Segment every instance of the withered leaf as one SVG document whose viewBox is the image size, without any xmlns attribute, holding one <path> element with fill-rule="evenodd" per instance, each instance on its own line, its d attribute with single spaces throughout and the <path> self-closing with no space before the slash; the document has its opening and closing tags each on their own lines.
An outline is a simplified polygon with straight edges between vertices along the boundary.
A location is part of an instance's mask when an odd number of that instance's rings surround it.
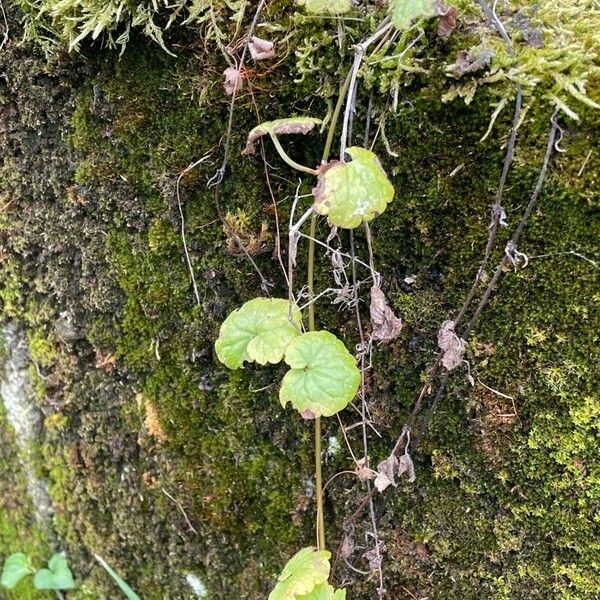
<svg viewBox="0 0 600 600">
<path fill-rule="evenodd" d="M 415 471 L 413 462 L 409 454 L 406 451 L 400 458 L 398 462 L 398 474 L 399 476 L 406 473 L 408 477 L 408 482 L 413 483 L 416 479 Z"/>
<path fill-rule="evenodd" d="M 354 542 L 350 536 L 345 535 L 342 542 L 339 554 L 343 558 L 349 558 L 353 554 L 355 546 Z"/>
<path fill-rule="evenodd" d="M 437 31 L 439 37 L 445 39 L 449 37 L 456 27 L 456 18 L 458 14 L 457 8 L 453 6 L 446 7 L 441 0 L 435 0 L 433 4 L 435 12 L 440 18 Z"/>
<path fill-rule="evenodd" d="M 259 138 L 267 134 L 279 135 L 286 134 L 306 134 L 313 130 L 315 126 L 321 123 L 320 119 L 309 117 L 290 117 L 261 123 L 252 129 L 248 135 L 245 149 L 242 152 L 243 155 L 251 155 L 255 153 L 256 149 L 256 143 Z"/>
<path fill-rule="evenodd" d="M 375 486 L 379 492 L 383 492 L 389 485 L 396 486 L 395 476 L 399 466 L 399 462 L 394 453 L 393 453 L 386 459 L 379 463 L 377 470 L 378 472 L 374 482 Z"/>
<path fill-rule="evenodd" d="M 531 20 L 523 14 L 521 9 L 514 17 L 512 21 L 520 31 L 526 43 L 535 48 L 540 48 L 544 47 L 543 32 L 540 27 L 533 27 Z"/>
<path fill-rule="evenodd" d="M 474 48 L 470 50 L 460 50 L 457 54 L 457 58 L 455 63 L 448 71 L 457 75 L 458 77 L 475 72 L 489 65 L 493 57 L 493 53 L 491 49 L 485 48 Z"/>
<path fill-rule="evenodd" d="M 462 363 L 464 354 L 466 347 L 466 341 L 458 336 L 454 329 L 456 323 L 452 320 L 447 320 L 443 322 L 438 334 L 438 346 L 443 352 L 442 359 L 442 363 L 447 370 L 452 370 Z"/>
<path fill-rule="evenodd" d="M 240 91 L 243 87 L 243 76 L 239 70 L 232 67 L 229 67 L 223 71 L 224 79 L 224 88 L 227 95 L 232 95 Z"/>
<path fill-rule="evenodd" d="M 374 340 L 386 341 L 390 341 L 396 338 L 399 334 L 402 328 L 402 319 L 395 316 L 388 304 L 385 295 L 378 285 L 372 285 L 370 292 L 371 296 L 370 307 L 370 316 L 373 329 L 372 336 Z"/>
<path fill-rule="evenodd" d="M 368 458 L 364 457 L 357 460 L 355 471 L 359 478 L 363 482 L 367 482 L 365 481 L 375 478 L 376 474 L 373 470 L 369 468 L 367 459 Z"/>
<path fill-rule="evenodd" d="M 379 546 L 376 546 L 370 550 L 364 552 L 362 556 L 368 561 L 370 570 L 376 571 L 381 568 L 382 560 L 382 552 L 384 548 L 383 542 L 379 542 Z"/>
<path fill-rule="evenodd" d="M 275 56 L 274 43 L 257 37 L 252 37 L 248 43 L 248 48 L 250 52 L 251 56 L 254 60 L 262 60 L 271 58 Z"/>
</svg>

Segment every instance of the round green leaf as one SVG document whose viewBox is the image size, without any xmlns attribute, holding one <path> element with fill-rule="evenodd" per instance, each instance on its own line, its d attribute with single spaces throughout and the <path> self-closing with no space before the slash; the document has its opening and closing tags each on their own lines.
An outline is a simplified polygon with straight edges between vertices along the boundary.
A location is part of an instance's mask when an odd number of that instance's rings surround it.
<svg viewBox="0 0 600 600">
<path fill-rule="evenodd" d="M 327 583 L 324 583 L 316 586 L 309 594 L 301 596 L 300 600 L 345 600 L 346 596 L 346 590 L 342 589 L 334 590 L 333 586 Z"/>
<path fill-rule="evenodd" d="M 355 396 L 360 383 L 360 372 L 356 365 L 355 359 L 336 336 L 326 331 L 304 333 L 295 339 L 286 349 L 284 360 L 292 368 L 284 375 L 280 391 L 280 400 L 284 408 L 289 401 L 300 412 L 311 417 L 322 416 L 331 416 L 344 408 Z"/>
<path fill-rule="evenodd" d="M 340 14 L 348 12 L 352 6 L 351 0 L 304 0 L 303 3 L 305 6 L 307 12 L 315 14 Z"/>
<path fill-rule="evenodd" d="M 33 573 L 34 571 L 27 556 L 23 553 L 13 553 L 6 558 L 4 564 L 2 574 L 0 578 L 0 584 L 9 589 L 13 588 L 26 576 Z"/>
<path fill-rule="evenodd" d="M 406 29 L 410 24 L 413 19 L 432 16 L 435 14 L 434 4 L 434 0 L 391 0 L 389 8 L 393 24 L 398 30 Z"/>
<path fill-rule="evenodd" d="M 38 570 L 34 577 L 34 587 L 39 590 L 62 590 L 73 589 L 75 585 L 72 573 L 68 565 L 66 557 L 64 553 L 57 553 L 52 556 L 48 563 L 48 568 Z"/>
<path fill-rule="evenodd" d="M 371 151 L 358 147 L 350 147 L 346 152 L 352 158 L 351 162 L 332 161 L 320 168 L 317 185 L 312 191 L 315 198 L 314 210 L 321 215 L 327 215 L 330 223 L 338 227 L 351 229 L 357 227 L 364 221 L 369 221 L 383 212 L 394 197 L 394 189 L 387 177 L 376 155 Z"/>
<path fill-rule="evenodd" d="M 291 558 L 285 566 L 274 589 L 269 595 L 268 600 L 299 600 L 312 591 L 315 587 L 326 582 L 329 576 L 330 567 L 329 560 L 332 554 L 328 551 L 318 551 L 310 546 L 302 549 Z"/>
<path fill-rule="evenodd" d="M 233 311 L 221 325 L 220 334 L 215 344 L 215 349 L 219 360 L 231 369 L 242 368 L 245 361 L 251 362 L 255 361 L 262 365 L 269 363 L 275 364 L 280 362 L 289 343 L 296 337 L 300 335 L 301 313 L 297 306 L 293 306 L 290 319 L 290 307 L 288 299 L 272 298 L 256 298 L 247 302 L 241 307 Z"/>
</svg>

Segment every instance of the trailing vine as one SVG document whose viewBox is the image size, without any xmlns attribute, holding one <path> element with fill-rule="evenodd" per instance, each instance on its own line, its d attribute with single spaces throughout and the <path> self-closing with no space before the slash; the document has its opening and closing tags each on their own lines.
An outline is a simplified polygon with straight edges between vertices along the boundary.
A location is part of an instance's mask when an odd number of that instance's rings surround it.
<svg viewBox="0 0 600 600">
<path fill-rule="evenodd" d="M 506 265 L 517 266 L 524 255 L 516 247 L 541 190 L 560 127 L 557 120 L 559 106 L 552 116 L 547 148 L 537 183 L 529 203 L 465 328 L 457 330 L 478 292 L 495 246 L 498 229 L 506 224 L 501 201 L 513 155 L 521 117 L 523 93 L 521 84 L 516 82 L 514 118 L 492 214 L 489 236 L 475 280 L 455 319 L 442 322 L 438 336 L 438 352 L 409 416 L 389 456 L 374 469 L 369 464 L 367 428 L 370 424 L 365 389 L 365 376 L 374 341 L 389 341 L 398 336 L 403 322 L 390 308 L 381 287 L 381 278 L 374 265 L 370 224 L 394 200 L 394 189 L 375 153 L 368 147 L 371 109 L 367 111 L 365 147 L 351 145 L 359 72 L 370 48 L 374 45 L 373 55 L 386 51 L 396 36 L 416 20 L 434 16 L 440 17 L 438 32 L 444 38 L 455 26 L 456 9 L 431 0 L 390 1 L 388 15 L 368 38 L 354 46 L 354 60 L 344 80 L 329 126 L 321 164 L 313 167 L 300 164 L 287 154 L 279 136 L 310 133 L 324 121 L 314 117 L 287 117 L 260 123 L 249 132 L 243 155 L 254 155 L 258 141 L 266 135 L 283 161 L 294 170 L 316 178 L 312 203 L 294 223 L 298 191 L 292 207 L 288 235 L 288 298 L 254 298 L 230 314 L 223 323 L 215 347 L 219 360 L 232 369 L 242 368 L 246 361 L 264 365 L 285 362 L 289 368 L 280 385 L 279 398 L 283 408 L 290 404 L 307 420 L 314 420 L 316 521 L 316 548 L 304 548 L 288 561 L 269 600 L 345 599 L 345 590 L 336 590 L 328 583 L 330 554 L 326 549 L 321 450 L 321 418 L 336 415 L 350 404 L 357 395 L 361 401 L 360 416 L 363 435 L 363 457 L 358 459 L 351 447 L 340 419 L 343 434 L 355 463 L 354 470 L 335 474 L 352 473 L 366 484 L 367 494 L 354 513 L 345 522 L 347 531 L 365 507 L 370 509 L 372 548 L 363 554 L 378 577 L 377 595 L 386 595 L 382 566 L 383 545 L 377 534 L 378 525 L 373 503 L 374 494 L 396 485 L 396 478 L 405 474 L 410 482 L 415 481 L 415 470 L 410 453 L 411 435 L 426 398 L 432 394 L 439 371 L 444 368 L 425 422 L 412 444 L 415 448 L 443 393 L 452 371 L 466 362 L 468 380 L 472 380 L 469 364 L 464 358 L 468 338 Z M 339 301 L 354 309 L 360 341 L 355 357 L 332 332 L 317 329 L 315 303 L 322 294 L 314 294 L 315 250 L 322 245 L 330 256 L 337 285 L 344 278 L 349 289 L 346 297 Z M 371 284 L 370 297 L 371 334 L 366 336 L 361 317 L 357 263 L 367 267 Z M 305 291 L 297 293 L 294 287 L 297 250 L 300 239 L 308 239 Z M 350 2 L 316 2 L 304 1 L 307 12 L 338 15 L 351 9 Z M 509 53 L 514 53 L 512 43 L 500 21 L 483 0 L 478 2 L 505 42 Z M 368 249 L 367 263 L 356 257 L 354 229 L 363 227 Z M 350 254 L 329 245 L 339 230 L 349 230 Z M 325 242 L 316 238 L 317 217 L 326 216 L 332 231 Z M 337 552 L 351 569 L 361 573 L 347 561 L 354 547 L 347 536 Z M 339 159 L 330 160 L 331 148 L 342 112 Z M 219 184 L 225 172 L 226 159 L 213 180 Z M 388 149 L 382 118 L 378 131 Z M 351 276 L 347 276 L 343 257 L 350 258 Z M 421 36 L 406 44 L 407 52 Z M 309 301 L 303 306 L 298 303 L 304 296 Z M 309 234 L 301 231 L 309 221 Z M 233 86 L 232 110 L 236 91 Z"/>
</svg>

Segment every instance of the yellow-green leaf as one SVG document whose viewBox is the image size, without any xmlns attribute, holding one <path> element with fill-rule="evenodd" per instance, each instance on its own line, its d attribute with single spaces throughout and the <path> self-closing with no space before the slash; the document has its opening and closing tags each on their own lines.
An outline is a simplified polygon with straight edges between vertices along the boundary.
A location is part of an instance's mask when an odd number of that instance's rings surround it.
<svg viewBox="0 0 600 600">
<path fill-rule="evenodd" d="M 346 590 L 342 589 L 334 590 L 333 586 L 327 583 L 325 583 L 317 586 L 308 594 L 298 599 L 299 600 L 345 600 L 346 596 Z"/>
<path fill-rule="evenodd" d="M 392 21 L 395 27 L 400 30 L 406 29 L 414 19 L 433 16 L 435 13 L 434 6 L 434 0 L 390 0 L 389 8 Z"/>
<path fill-rule="evenodd" d="M 318 551 L 310 546 L 302 549 L 291 558 L 285 566 L 279 577 L 276 585 L 267 600 L 300 600 L 313 591 L 315 587 L 325 583 L 329 576 L 330 567 L 329 560 L 332 554 L 328 551 Z"/>
<path fill-rule="evenodd" d="M 353 357 L 342 342 L 334 335 L 326 331 L 305 333 L 293 340 L 285 352 L 284 360 L 292 368 L 284 375 L 280 391 L 280 402 L 285 407 L 288 402 L 306 417 L 331 416 L 343 409 L 355 396 L 360 383 L 360 372 Z"/>
<path fill-rule="evenodd" d="M 215 349 L 219 360 L 231 369 L 242 368 L 245 361 L 251 362 L 255 361 L 262 365 L 280 362 L 289 343 L 300 334 L 301 312 L 297 306 L 293 306 L 290 315 L 290 305 L 288 299 L 274 298 L 256 298 L 247 302 L 228 316 L 221 326 L 219 336 L 215 344 Z"/>
<path fill-rule="evenodd" d="M 307 12 L 315 14 L 342 14 L 350 11 L 352 5 L 350 0 L 305 0 L 299 4 L 304 4 Z"/>
<path fill-rule="evenodd" d="M 394 197 L 394 189 L 387 177 L 376 155 L 371 151 L 358 147 L 350 147 L 346 152 L 352 158 L 351 162 L 334 161 L 322 166 L 319 173 L 317 185 L 312 192 L 315 198 L 314 210 L 321 215 L 327 215 L 331 224 L 343 228 L 355 228 L 365 221 L 369 221 L 383 212 Z"/>
</svg>

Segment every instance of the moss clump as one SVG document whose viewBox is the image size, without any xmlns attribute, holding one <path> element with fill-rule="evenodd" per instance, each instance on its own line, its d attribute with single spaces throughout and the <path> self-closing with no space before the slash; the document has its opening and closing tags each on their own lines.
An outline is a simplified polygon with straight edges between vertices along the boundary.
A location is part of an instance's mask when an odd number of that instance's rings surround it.
<svg viewBox="0 0 600 600">
<path fill-rule="evenodd" d="M 17 454 L 12 430 L 6 419 L 4 408 L 0 403 L 0 470 L 3 474 L 4 485 L 0 500 L 0 566 L 9 554 L 16 552 L 24 552 L 39 563 L 49 556 L 49 541 L 46 533 L 35 520 L 34 511 L 28 497 L 26 482 L 21 474 L 21 469 Z M 12 591 L 3 590 L 2 594 L 9 600 L 52 599 L 51 593 L 35 591 L 30 577 L 23 581 Z"/>
<path fill-rule="evenodd" d="M 207 37 L 219 41 L 224 35 L 217 22 L 228 18 L 240 22 L 244 14 L 245 4 L 239 2 L 233 3 L 205 0 L 178 0 L 172 4 L 147 1 L 132 3 L 122 0 L 103 2 L 99 0 L 19 0 L 17 4 L 23 10 L 25 39 L 39 43 L 47 54 L 51 54 L 61 44 L 65 44 L 69 50 L 78 49 L 83 41 L 94 41 L 99 39 L 102 44 L 110 48 L 119 47 L 122 53 L 129 40 L 132 30 L 138 30 L 158 44 L 166 52 L 173 55 L 173 51 L 167 47 L 164 37 L 166 30 L 176 21 L 202 29 Z"/>
</svg>

